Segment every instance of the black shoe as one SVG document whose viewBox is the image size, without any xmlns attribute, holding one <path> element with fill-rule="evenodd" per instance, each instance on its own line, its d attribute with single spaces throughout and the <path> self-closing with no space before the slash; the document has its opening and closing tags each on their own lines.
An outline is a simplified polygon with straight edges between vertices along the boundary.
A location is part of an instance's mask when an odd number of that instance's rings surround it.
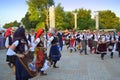
<svg viewBox="0 0 120 80">
<path fill-rule="evenodd" d="M 75 48 L 75 53 L 77 51 Z"/>
<path fill-rule="evenodd" d="M 86 52 L 85 55 L 88 55 Z"/>
<path fill-rule="evenodd" d="M 101 60 L 104 60 L 104 58 L 101 58 Z"/>
<path fill-rule="evenodd" d="M 8 63 L 8 66 L 11 68 L 13 68 L 13 64 L 12 63 Z"/>
<path fill-rule="evenodd" d="M 70 49 L 70 53 L 72 53 L 72 49 Z"/>
<path fill-rule="evenodd" d="M 113 57 L 114 56 L 111 56 L 111 60 Z"/>
<path fill-rule="evenodd" d="M 60 68 L 57 66 L 53 66 L 53 68 Z"/>
<path fill-rule="evenodd" d="M 42 70 L 40 74 L 42 76 L 46 76 L 47 74 L 48 73 L 44 73 Z"/>
</svg>

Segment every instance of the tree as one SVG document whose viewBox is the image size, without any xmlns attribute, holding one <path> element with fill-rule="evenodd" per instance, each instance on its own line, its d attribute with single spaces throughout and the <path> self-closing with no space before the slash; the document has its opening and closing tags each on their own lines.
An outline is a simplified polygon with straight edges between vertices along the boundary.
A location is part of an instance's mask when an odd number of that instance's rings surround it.
<svg viewBox="0 0 120 80">
<path fill-rule="evenodd" d="M 65 15 L 64 8 L 60 6 L 62 5 L 60 4 L 58 4 L 55 9 L 55 25 L 57 29 L 64 29 L 65 24 L 64 20 L 65 22 Z"/>
<path fill-rule="evenodd" d="M 20 25 L 20 23 L 15 20 L 14 22 L 7 23 L 3 26 L 4 28 L 15 27 L 19 27 Z"/>
<path fill-rule="evenodd" d="M 27 3 L 29 7 L 29 10 L 28 8 L 30 15 L 30 19 L 34 21 L 34 20 L 37 21 L 40 19 L 38 18 L 44 17 L 46 17 L 41 19 L 44 20 L 40 22 L 45 22 L 46 25 L 47 23 L 47 27 L 49 23 L 48 22 L 48 15 L 49 7 L 53 5 L 54 5 L 54 1 L 52 0 L 28 0 Z M 42 16 L 41 17 L 41 15 L 42 15 Z"/>
<path fill-rule="evenodd" d="M 35 28 L 38 23 L 38 21 L 31 21 L 29 18 L 30 14 L 27 12 L 24 18 L 22 18 L 21 22 L 22 22 L 27 30 L 30 30 L 31 28 Z"/>
<path fill-rule="evenodd" d="M 115 14 L 115 13 L 110 10 L 103 10 L 105 11 L 100 11 L 99 14 L 100 28 L 110 29 L 115 28 L 119 25 L 119 19 Z"/>
<path fill-rule="evenodd" d="M 72 12 L 65 12 L 65 20 L 66 26 L 65 24 L 65 29 L 72 29 L 74 26 L 74 16 Z"/>
<path fill-rule="evenodd" d="M 81 30 L 86 29 L 94 29 L 94 20 L 91 19 L 91 10 L 87 10 L 82 8 L 78 10 L 74 10 L 78 13 L 77 15 L 78 29 L 83 29 Z"/>
</svg>

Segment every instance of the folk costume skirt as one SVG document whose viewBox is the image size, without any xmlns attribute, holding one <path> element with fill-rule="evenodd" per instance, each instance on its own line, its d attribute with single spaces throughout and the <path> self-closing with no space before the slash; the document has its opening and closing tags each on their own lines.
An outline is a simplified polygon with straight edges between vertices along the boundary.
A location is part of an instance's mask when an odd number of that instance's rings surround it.
<svg viewBox="0 0 120 80">
<path fill-rule="evenodd" d="M 107 51 L 107 44 L 106 43 L 102 43 L 98 45 L 97 52 L 100 53 L 106 53 Z"/>
</svg>

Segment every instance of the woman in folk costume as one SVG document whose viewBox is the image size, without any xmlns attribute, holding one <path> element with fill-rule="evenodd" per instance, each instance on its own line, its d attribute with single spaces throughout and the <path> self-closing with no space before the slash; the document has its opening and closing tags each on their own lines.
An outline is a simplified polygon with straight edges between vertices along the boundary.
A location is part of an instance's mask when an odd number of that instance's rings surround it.
<svg viewBox="0 0 120 80">
<path fill-rule="evenodd" d="M 32 77 L 33 77 L 33 76 L 29 74 L 29 72 L 27 68 L 23 63 L 21 60 L 22 59 L 26 56 L 27 53 L 25 52 L 28 52 L 29 46 L 28 47 L 28 42 L 25 35 L 25 29 L 23 27 L 19 27 L 15 32 L 13 38 L 13 42 L 11 46 L 9 48 L 7 52 L 8 55 L 9 53 L 16 56 L 15 60 L 14 58 L 15 62 L 15 65 L 16 69 L 15 76 L 16 80 L 27 80 Z"/>
<path fill-rule="evenodd" d="M 92 53 L 93 47 L 93 37 L 92 39 L 93 35 L 93 32 L 89 32 L 87 37 L 88 39 L 88 46 L 90 49 L 90 53 Z"/>
<path fill-rule="evenodd" d="M 109 43 L 108 49 L 110 53 L 111 51 L 111 58 L 113 58 L 113 54 L 116 50 L 117 38 L 114 32 L 111 32 L 109 40 L 110 40 Z"/>
<path fill-rule="evenodd" d="M 58 66 L 56 66 L 57 61 L 59 61 L 61 57 L 61 55 L 60 51 L 58 47 L 58 38 L 55 34 L 55 32 L 52 32 L 53 35 L 50 40 L 51 40 L 51 45 L 49 55 L 50 60 L 53 62 L 53 68 L 58 68 Z"/>
<path fill-rule="evenodd" d="M 43 38 L 44 34 L 44 30 L 40 28 L 40 30 L 39 28 L 37 32 L 36 33 L 35 44 L 36 42 L 35 53 L 34 59 L 37 70 L 39 71 L 41 76 L 46 75 L 48 74 L 44 72 L 46 71 L 44 70 L 47 70 L 49 66 L 48 64 L 47 66 L 48 62 L 46 59 L 46 58 L 45 54 L 44 54 L 47 49 L 44 47 L 44 36 Z"/>
<path fill-rule="evenodd" d="M 76 51 L 75 44 L 76 39 L 74 33 L 75 32 L 71 32 L 70 39 L 70 53 L 72 53 L 73 49 Z"/>
<path fill-rule="evenodd" d="M 100 37 L 98 41 L 98 45 L 97 52 L 101 54 L 101 58 L 103 61 L 104 57 L 104 56 L 107 52 L 107 44 L 106 37 L 104 33 L 104 31 L 101 31 Z"/>
</svg>

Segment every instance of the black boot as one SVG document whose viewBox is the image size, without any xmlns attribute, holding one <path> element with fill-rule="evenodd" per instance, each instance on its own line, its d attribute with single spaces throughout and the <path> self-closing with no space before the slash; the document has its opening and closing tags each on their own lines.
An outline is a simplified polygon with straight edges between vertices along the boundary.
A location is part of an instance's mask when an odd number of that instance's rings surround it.
<svg viewBox="0 0 120 80">
<path fill-rule="evenodd" d="M 58 68 L 60 67 L 56 66 L 57 61 L 54 61 L 53 68 Z"/>
<path fill-rule="evenodd" d="M 104 60 L 104 53 L 101 53 L 101 60 Z"/>
<path fill-rule="evenodd" d="M 72 53 L 72 49 L 70 49 L 70 53 Z"/>
<path fill-rule="evenodd" d="M 48 74 L 43 71 L 41 71 L 40 75 L 43 76 L 47 75 Z"/>
<path fill-rule="evenodd" d="M 113 58 L 113 51 L 111 54 L 111 58 Z"/>
</svg>

